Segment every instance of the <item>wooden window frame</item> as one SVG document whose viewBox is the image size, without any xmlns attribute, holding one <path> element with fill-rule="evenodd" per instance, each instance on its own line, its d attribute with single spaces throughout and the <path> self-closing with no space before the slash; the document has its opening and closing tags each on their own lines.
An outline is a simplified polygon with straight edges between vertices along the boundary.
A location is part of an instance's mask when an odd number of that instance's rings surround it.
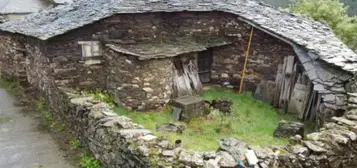
<svg viewBox="0 0 357 168">
<path fill-rule="evenodd" d="M 86 59 L 87 58 L 92 58 L 94 59 L 102 57 L 103 52 L 102 50 L 101 43 L 98 41 L 79 41 L 78 44 L 80 44 L 82 49 L 82 58 Z M 87 55 L 86 48 L 86 47 L 90 47 L 90 55 Z M 98 51 L 95 51 L 94 49 L 96 45 L 98 47 Z"/>
<path fill-rule="evenodd" d="M 82 55 L 81 57 L 84 64 L 88 65 L 92 65 L 101 64 L 102 62 L 102 58 L 103 52 L 101 44 L 99 41 L 79 41 L 78 44 L 80 44 L 82 49 Z M 90 54 L 87 53 L 86 47 L 90 47 L 90 51 L 89 52 Z M 93 48 L 98 47 L 98 49 L 96 50 Z"/>
</svg>

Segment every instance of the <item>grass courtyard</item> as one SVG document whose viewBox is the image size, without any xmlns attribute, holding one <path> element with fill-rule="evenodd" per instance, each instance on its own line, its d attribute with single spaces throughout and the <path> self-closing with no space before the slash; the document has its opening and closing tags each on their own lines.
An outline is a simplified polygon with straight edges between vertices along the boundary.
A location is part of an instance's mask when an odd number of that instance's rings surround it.
<svg viewBox="0 0 357 168">
<path fill-rule="evenodd" d="M 207 151 L 208 150 L 215 150 L 219 147 L 219 139 L 232 137 L 243 141 L 253 146 L 259 146 L 263 147 L 273 145 L 283 145 L 288 143 L 288 138 L 277 138 L 272 135 L 280 120 L 296 120 L 296 116 L 288 114 L 280 114 L 273 108 L 267 104 L 255 99 L 251 96 L 247 94 L 239 94 L 226 90 L 209 89 L 204 92 L 203 96 L 205 100 L 210 100 L 222 97 L 229 98 L 233 101 L 233 113 L 224 117 L 217 112 L 213 112 L 209 115 L 204 117 L 191 120 L 189 123 L 185 123 L 186 129 L 182 134 L 156 132 L 156 124 L 166 124 L 172 120 L 169 109 L 162 112 L 157 112 L 143 113 L 128 111 L 118 106 L 115 110 L 121 115 L 127 116 L 137 123 L 142 125 L 151 130 L 158 136 L 167 136 L 170 140 L 174 141 L 178 139 L 182 140 L 183 146 L 187 149 Z"/>
</svg>

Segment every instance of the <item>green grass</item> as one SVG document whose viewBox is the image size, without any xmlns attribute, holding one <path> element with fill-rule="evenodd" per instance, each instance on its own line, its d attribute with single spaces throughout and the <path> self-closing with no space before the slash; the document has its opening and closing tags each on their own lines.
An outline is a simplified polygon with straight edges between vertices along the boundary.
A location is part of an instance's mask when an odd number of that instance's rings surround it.
<svg viewBox="0 0 357 168">
<path fill-rule="evenodd" d="M 288 143 L 288 138 L 277 138 L 272 135 L 280 120 L 296 120 L 296 116 L 287 114 L 280 114 L 272 107 L 254 98 L 248 94 L 239 94 L 224 90 L 211 89 L 205 91 L 203 95 L 205 100 L 210 100 L 222 97 L 229 98 L 234 102 L 234 111 L 231 115 L 223 116 L 217 112 L 213 112 L 208 116 L 191 120 L 190 122 L 186 124 L 186 129 L 183 134 L 169 133 L 161 133 L 155 132 L 156 125 L 168 123 L 171 119 L 169 110 L 164 110 L 164 112 L 148 113 L 130 112 L 120 107 L 116 107 L 116 111 L 123 115 L 127 116 L 135 122 L 140 124 L 153 131 L 160 136 L 166 136 L 173 141 L 177 139 L 182 140 L 183 144 L 186 149 L 203 150 L 217 150 L 219 139 L 232 137 L 243 141 L 252 146 L 260 146 L 262 147 L 274 145 L 283 145 Z"/>
</svg>

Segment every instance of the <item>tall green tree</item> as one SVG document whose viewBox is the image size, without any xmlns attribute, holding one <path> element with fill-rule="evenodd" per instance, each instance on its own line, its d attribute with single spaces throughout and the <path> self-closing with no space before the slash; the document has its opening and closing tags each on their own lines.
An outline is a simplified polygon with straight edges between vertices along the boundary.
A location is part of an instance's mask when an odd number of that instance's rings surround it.
<svg viewBox="0 0 357 168">
<path fill-rule="evenodd" d="M 348 16 L 347 13 L 348 6 L 346 6 L 338 0 L 297 0 L 295 4 L 293 4 L 289 7 L 292 12 L 299 13 L 318 21 L 326 21 L 331 28 L 338 37 L 354 50 L 357 51 L 357 18 Z"/>
</svg>

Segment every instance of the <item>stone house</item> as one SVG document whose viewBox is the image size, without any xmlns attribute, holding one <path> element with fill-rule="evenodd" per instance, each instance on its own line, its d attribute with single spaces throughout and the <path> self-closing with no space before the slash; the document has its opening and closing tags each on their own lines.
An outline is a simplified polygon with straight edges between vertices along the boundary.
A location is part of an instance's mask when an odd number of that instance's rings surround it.
<svg viewBox="0 0 357 168">
<path fill-rule="evenodd" d="M 153 110 L 162 107 L 175 97 L 200 93 L 203 83 L 214 83 L 233 88 L 239 85 L 245 61 L 245 55 L 250 38 L 252 39 L 244 82 L 245 90 L 256 92 L 264 100 L 276 106 L 299 112 L 302 118 L 316 118 L 321 121 L 344 112 L 347 108 L 348 103 L 357 104 L 348 100 L 348 93 L 355 93 L 354 74 L 357 69 L 357 55 L 341 42 L 326 25 L 278 10 L 270 6 L 250 0 L 209 0 L 184 1 L 180 0 L 138 1 L 124 0 L 86 0 L 32 14 L 25 20 L 14 21 L 0 25 L 0 38 L 2 42 L 0 45 L 1 73 L 24 78 L 35 88 L 49 95 L 58 87 L 89 88 L 98 88 L 106 90 L 114 96 L 116 102 L 128 108 L 141 111 Z M 306 88 L 302 95 L 297 90 Z M 253 27 L 253 35 L 249 35 Z M 269 95 L 275 99 L 268 99 Z"/>
</svg>

